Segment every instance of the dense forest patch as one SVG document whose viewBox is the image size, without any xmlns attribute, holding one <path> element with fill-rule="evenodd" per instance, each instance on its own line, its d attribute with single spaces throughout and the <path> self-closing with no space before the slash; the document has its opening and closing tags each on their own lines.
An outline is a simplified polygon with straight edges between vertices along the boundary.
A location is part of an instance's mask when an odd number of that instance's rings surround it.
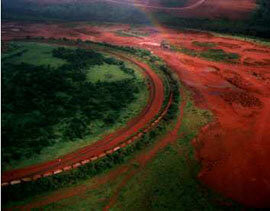
<svg viewBox="0 0 270 211">
<path fill-rule="evenodd" d="M 114 58 L 107 57 L 100 53 L 90 50 L 51 47 L 50 51 L 45 51 L 50 55 L 44 60 L 47 62 L 56 60 L 63 65 L 53 66 L 49 63 L 41 65 L 33 64 L 32 60 L 21 60 L 29 51 L 5 59 L 2 63 L 2 156 L 2 164 L 4 168 L 8 168 L 12 161 L 27 159 L 40 154 L 43 149 L 54 145 L 73 142 L 86 138 L 90 135 L 96 135 L 109 129 L 119 120 L 123 120 L 123 113 L 132 102 L 136 102 L 139 94 L 143 89 L 143 79 L 139 80 L 133 69 L 127 66 L 125 63 Z M 99 74 L 96 69 L 100 67 L 101 76 L 103 67 L 109 68 L 112 67 L 112 71 L 119 67 L 117 71 L 120 75 L 117 81 L 117 72 L 113 73 L 115 80 L 107 80 L 105 75 L 105 80 L 90 80 L 91 70 Z M 142 106 L 143 102 L 138 105 Z M 105 72 L 109 72 L 108 68 Z"/>
</svg>

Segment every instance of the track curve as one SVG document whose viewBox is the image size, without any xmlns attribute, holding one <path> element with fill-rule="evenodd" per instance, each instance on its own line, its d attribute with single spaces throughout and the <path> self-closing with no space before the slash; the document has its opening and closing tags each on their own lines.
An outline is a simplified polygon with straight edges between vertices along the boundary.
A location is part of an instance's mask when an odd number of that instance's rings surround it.
<svg viewBox="0 0 270 211">
<path fill-rule="evenodd" d="M 162 115 L 164 115 L 164 110 L 156 120 L 156 116 L 161 110 L 164 98 L 164 89 L 162 81 L 154 71 L 147 65 L 133 58 L 131 58 L 122 54 L 109 52 L 115 56 L 128 61 L 140 67 L 150 80 L 150 97 L 147 106 L 142 111 L 139 116 L 133 119 L 124 127 L 98 141 L 91 145 L 87 146 L 61 157 L 61 160 L 57 159 L 19 169 L 8 171 L 2 173 L 2 186 L 11 185 L 29 181 L 59 173 L 76 168 L 80 166 L 114 152 L 130 143 L 142 135 L 141 130 L 149 130 L 149 126 L 155 126 L 160 120 Z"/>
</svg>

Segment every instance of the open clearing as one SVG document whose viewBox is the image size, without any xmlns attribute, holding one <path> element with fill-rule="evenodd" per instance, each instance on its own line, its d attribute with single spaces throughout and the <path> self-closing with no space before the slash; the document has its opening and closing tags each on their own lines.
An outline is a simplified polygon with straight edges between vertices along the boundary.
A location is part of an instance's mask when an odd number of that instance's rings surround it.
<svg viewBox="0 0 270 211">
<path fill-rule="evenodd" d="M 130 78 L 130 76 L 122 71 L 120 70 L 118 66 L 110 65 L 108 65 L 104 64 L 106 65 L 96 66 L 92 68 L 91 69 L 87 75 L 88 79 L 93 82 L 95 83 L 99 81 L 113 82 Z"/>
<path fill-rule="evenodd" d="M 7 59 L 11 62 L 17 64 L 24 62 L 35 65 L 47 65 L 49 64 L 55 67 L 61 66 L 61 65 L 65 64 L 65 61 L 61 59 L 53 57 L 51 52 L 57 47 L 53 47 L 50 45 L 44 44 L 30 43 L 24 42 L 18 43 L 12 42 L 7 50 L 8 51 L 1 55 L 4 60 Z"/>
</svg>

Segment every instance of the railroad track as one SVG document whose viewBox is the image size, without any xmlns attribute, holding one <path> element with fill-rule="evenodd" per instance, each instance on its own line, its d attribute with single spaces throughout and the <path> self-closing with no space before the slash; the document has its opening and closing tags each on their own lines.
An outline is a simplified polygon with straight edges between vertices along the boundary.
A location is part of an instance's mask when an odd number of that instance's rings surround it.
<svg viewBox="0 0 270 211">
<path fill-rule="evenodd" d="M 162 81 L 149 67 L 149 66 L 135 59 L 123 54 L 114 52 L 107 50 L 106 52 L 111 54 L 119 58 L 130 62 L 138 66 L 150 80 L 149 89 L 150 87 L 150 95 L 147 106 L 143 110 L 140 115 L 127 124 L 127 127 L 121 129 L 105 137 L 105 138 L 90 145 L 61 157 L 61 160 L 57 159 L 47 162 L 23 168 L 4 172 L 2 174 L 2 186 L 15 185 L 24 182 L 29 182 L 44 177 L 46 177 L 68 171 L 78 167 L 97 160 L 113 153 L 122 148 L 124 148 L 138 139 L 158 125 L 162 118 L 165 116 L 172 101 L 172 93 L 170 93 L 169 99 L 167 104 L 163 110 L 161 110 L 164 99 L 164 89 Z"/>
</svg>

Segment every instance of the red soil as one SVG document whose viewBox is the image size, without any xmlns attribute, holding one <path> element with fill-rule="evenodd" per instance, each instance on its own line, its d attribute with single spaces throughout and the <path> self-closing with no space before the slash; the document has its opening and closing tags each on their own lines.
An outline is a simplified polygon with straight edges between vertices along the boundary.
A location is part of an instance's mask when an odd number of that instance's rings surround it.
<svg viewBox="0 0 270 211">
<path fill-rule="evenodd" d="M 270 161 L 270 146 L 268 142 L 270 139 L 270 122 L 268 121 L 270 117 L 269 84 L 269 69 L 263 64 L 258 62 L 256 66 L 247 66 L 244 62 L 237 65 L 222 64 L 204 61 L 198 58 L 192 58 L 192 62 L 186 63 L 180 62 L 184 58 L 188 58 L 188 56 L 182 55 L 176 55 L 170 52 L 165 52 L 158 52 L 179 75 L 181 80 L 193 87 L 200 92 L 204 100 L 204 104 L 212 111 L 216 118 L 215 124 L 201 133 L 198 139 L 200 147 L 196 154 L 202 163 L 202 169 L 199 177 L 204 183 L 227 196 L 248 206 L 263 207 L 269 207 L 270 183 L 270 171 L 267 166 Z M 251 57 L 256 61 L 261 61 L 270 57 L 269 53 L 263 53 L 259 54 L 243 51 L 251 46 L 255 49 L 264 47 L 254 45 L 250 43 L 236 40 L 232 40 L 220 38 L 206 39 L 214 43 L 225 42 L 234 46 L 242 46 L 233 49 L 228 45 L 218 46 L 227 51 L 234 52 L 240 54 L 242 58 Z M 251 75 L 249 71 L 254 71 L 261 74 L 261 80 Z M 189 40 L 194 39 L 205 42 L 205 37 L 193 36 Z M 217 67 L 215 71 L 204 71 L 209 66 Z M 232 76 L 227 76 L 229 72 Z"/>
<path fill-rule="evenodd" d="M 270 48 L 246 41 L 229 38 L 216 37 L 206 33 L 178 32 L 171 29 L 159 28 L 149 36 L 142 39 L 134 37 L 119 37 L 113 32 L 122 28 L 129 28 L 125 25 L 93 28 L 101 32 L 98 36 L 81 34 L 77 36 L 67 36 L 71 38 L 80 38 L 84 40 L 104 41 L 114 44 L 133 46 L 147 49 L 164 59 L 167 63 L 178 76 L 181 81 L 196 91 L 196 102 L 201 106 L 208 108 L 215 115 L 215 121 L 200 134 L 196 143 L 197 156 L 203 165 L 199 175 L 199 179 L 215 190 L 231 198 L 248 206 L 261 207 L 270 207 L 270 169 L 268 168 L 270 160 L 270 99 L 270 73 L 268 64 L 270 56 Z M 160 48 L 161 40 L 168 40 L 171 44 L 194 49 L 193 41 L 216 43 L 219 48 L 225 51 L 239 54 L 241 58 L 238 64 L 232 64 L 212 62 L 192 57 L 176 52 Z M 8 39 L 29 34 L 34 35 L 65 37 L 68 30 L 60 25 L 38 25 L 34 24 L 22 26 L 22 33 L 15 33 L 7 29 L 2 39 Z M 73 33 L 73 29 L 69 29 L 69 33 Z M 84 26 L 87 28 L 92 26 Z"/>
</svg>

